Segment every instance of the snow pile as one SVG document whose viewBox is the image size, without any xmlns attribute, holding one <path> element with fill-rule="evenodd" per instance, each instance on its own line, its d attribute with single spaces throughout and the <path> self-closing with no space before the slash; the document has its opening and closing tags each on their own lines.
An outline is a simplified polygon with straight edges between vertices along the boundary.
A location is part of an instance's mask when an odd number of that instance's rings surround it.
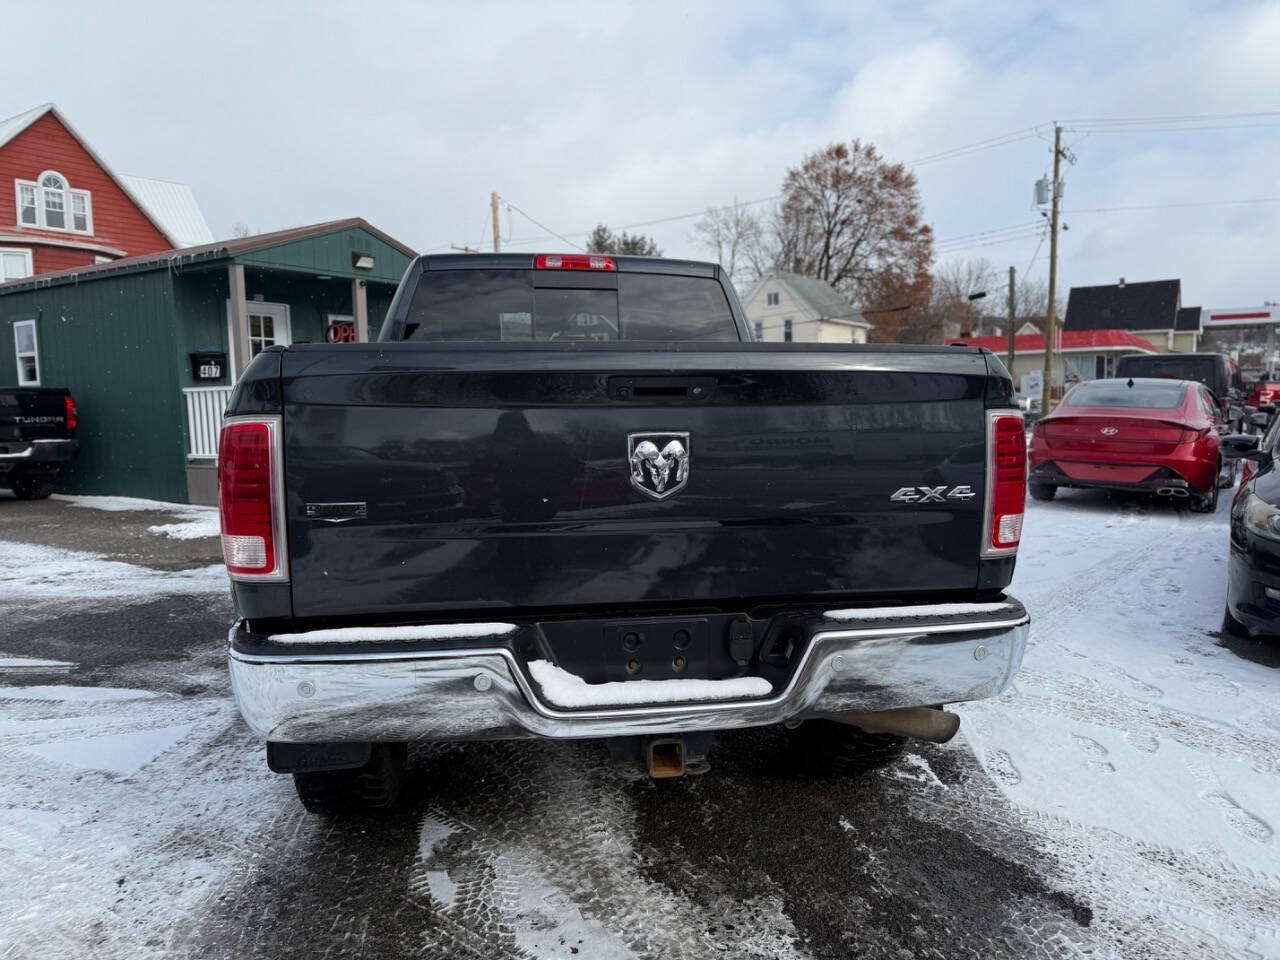
<svg viewBox="0 0 1280 960">
<path fill-rule="evenodd" d="M 951 617 L 982 614 L 1009 613 L 1015 609 L 1009 604 L 1001 602 L 988 603 L 946 603 L 900 606 L 840 609 L 828 611 L 824 614 L 828 619 L 841 620 L 870 620 L 933 616 L 938 617 L 946 616 Z"/>
<path fill-rule="evenodd" d="M 508 623 L 465 623 L 409 626 L 334 628 L 295 633 L 274 634 L 269 637 L 271 641 L 283 643 L 347 643 L 439 640 L 448 639 L 471 639 L 504 635 L 516 630 L 516 625 Z"/>
<path fill-rule="evenodd" d="M 148 526 L 148 532 L 153 534 L 183 540 L 215 538 L 220 536 L 220 522 L 216 511 L 206 516 L 197 516 L 174 523 Z"/>
<path fill-rule="evenodd" d="M 760 677 L 745 677 L 722 680 L 684 679 L 613 681 L 600 684 L 589 684 L 582 678 L 544 660 L 529 661 L 528 667 L 546 699 L 557 706 L 572 708 L 760 698 L 772 693 L 771 683 Z"/>
<path fill-rule="evenodd" d="M 224 592 L 229 585 L 225 569 L 220 563 L 186 571 L 163 571 L 107 559 L 97 554 L 67 550 L 26 543 L 0 540 L 0 597 L 61 600 L 84 599 L 116 599 L 124 602 L 161 596 Z"/>
<path fill-rule="evenodd" d="M 55 495 L 56 499 L 62 500 L 73 506 L 111 512 L 148 511 L 176 514 L 179 518 L 178 522 L 148 526 L 149 533 L 176 539 L 186 540 L 218 537 L 221 533 L 217 507 L 172 503 L 136 498 L 113 496 L 77 496 Z"/>
</svg>

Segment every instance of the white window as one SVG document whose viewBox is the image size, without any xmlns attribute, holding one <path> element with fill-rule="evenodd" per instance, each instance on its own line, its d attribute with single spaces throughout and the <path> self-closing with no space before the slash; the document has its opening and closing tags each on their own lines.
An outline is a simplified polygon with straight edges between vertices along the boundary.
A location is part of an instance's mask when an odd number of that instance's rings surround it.
<svg viewBox="0 0 1280 960">
<path fill-rule="evenodd" d="M 38 216 L 37 189 L 36 184 L 17 181 L 17 197 L 18 223 L 22 225 L 37 226 L 39 222 Z"/>
<path fill-rule="evenodd" d="M 764 341 L 763 330 L 763 321 L 754 321 L 754 335 L 756 341 Z"/>
<path fill-rule="evenodd" d="M 783 320 L 784 332 L 783 337 L 784 342 L 793 342 L 793 322 L 792 318 L 788 317 Z"/>
<path fill-rule="evenodd" d="M 0 248 L 0 283 L 30 277 L 33 273 L 32 253 L 30 249 L 18 248 Z"/>
<path fill-rule="evenodd" d="M 47 229 L 92 234 L 93 230 L 91 196 L 89 191 L 71 189 L 65 177 L 55 171 L 47 171 L 39 176 L 38 182 L 15 180 L 19 225 L 34 226 Z"/>
<path fill-rule="evenodd" d="M 40 382 L 37 338 L 35 320 L 17 321 L 14 325 L 15 348 L 19 386 L 38 386 Z"/>
<path fill-rule="evenodd" d="M 780 294 L 777 292 L 768 292 L 766 295 L 766 302 L 767 306 L 775 306 L 779 304 L 780 300 Z"/>
</svg>

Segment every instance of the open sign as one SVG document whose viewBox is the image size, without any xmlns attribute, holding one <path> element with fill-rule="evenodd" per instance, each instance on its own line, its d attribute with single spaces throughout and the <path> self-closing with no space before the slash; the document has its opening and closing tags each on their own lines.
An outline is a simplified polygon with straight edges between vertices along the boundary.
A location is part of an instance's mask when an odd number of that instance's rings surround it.
<svg viewBox="0 0 1280 960">
<path fill-rule="evenodd" d="M 326 338 L 329 343 L 347 343 L 356 342 L 356 329 L 353 321 L 333 321 L 328 324 Z"/>
</svg>

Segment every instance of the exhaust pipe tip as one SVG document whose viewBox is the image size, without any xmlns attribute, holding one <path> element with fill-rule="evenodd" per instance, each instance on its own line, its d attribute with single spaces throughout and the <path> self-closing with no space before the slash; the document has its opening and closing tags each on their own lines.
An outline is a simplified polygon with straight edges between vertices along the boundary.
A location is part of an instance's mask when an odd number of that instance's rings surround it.
<svg viewBox="0 0 1280 960">
<path fill-rule="evenodd" d="M 854 714 L 849 715 L 846 719 L 851 723 L 870 733 L 884 733 L 941 743 L 949 742 L 957 734 L 960 724 L 960 716 L 939 708 L 925 707 L 915 707 Z"/>
</svg>

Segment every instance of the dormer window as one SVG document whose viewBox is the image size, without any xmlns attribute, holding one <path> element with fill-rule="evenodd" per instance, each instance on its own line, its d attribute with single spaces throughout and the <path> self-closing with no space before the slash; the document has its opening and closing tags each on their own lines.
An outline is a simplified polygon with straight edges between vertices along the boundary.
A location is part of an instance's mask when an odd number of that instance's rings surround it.
<svg viewBox="0 0 1280 960">
<path fill-rule="evenodd" d="M 16 180 L 18 225 L 88 234 L 93 234 L 91 198 L 89 191 L 71 189 L 65 177 L 55 171 L 47 171 L 39 176 L 38 182 Z"/>
</svg>

